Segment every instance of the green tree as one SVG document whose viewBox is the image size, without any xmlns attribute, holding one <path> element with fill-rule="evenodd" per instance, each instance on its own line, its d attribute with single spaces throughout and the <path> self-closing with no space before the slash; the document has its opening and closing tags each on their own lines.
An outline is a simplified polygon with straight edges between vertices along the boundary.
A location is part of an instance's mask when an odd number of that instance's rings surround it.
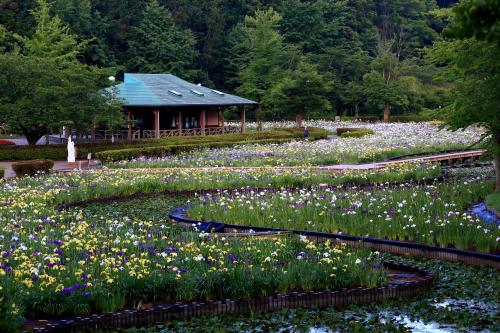
<svg viewBox="0 0 500 333">
<path fill-rule="evenodd" d="M 36 21 L 36 27 L 34 33 L 30 36 L 20 36 L 18 37 L 23 49 L 23 54 L 38 58 L 51 59 L 58 62 L 71 61 L 76 60 L 77 55 L 81 53 L 85 46 L 85 42 L 78 42 L 76 36 L 70 33 L 68 26 L 64 25 L 58 16 L 51 17 L 50 12 L 50 7 L 45 0 L 38 0 L 39 8 L 33 13 Z"/>
<path fill-rule="evenodd" d="M 496 191 L 500 191 L 500 89 L 500 37 L 497 33 L 500 23 L 500 11 L 498 11 L 498 1 L 461 1 L 455 10 L 456 15 L 452 20 L 450 31 L 460 39 L 438 41 L 427 55 L 431 62 L 443 69 L 441 78 L 452 84 L 452 95 L 451 102 L 444 109 L 439 111 L 448 125 L 453 129 L 465 128 L 471 125 L 479 125 L 486 129 L 490 140 L 491 151 L 494 157 L 496 176 Z M 488 8 L 492 9 L 482 20 L 480 16 Z"/>
<path fill-rule="evenodd" d="M 319 74 L 313 66 L 301 60 L 295 69 L 287 71 L 287 75 L 273 87 L 272 94 L 273 106 L 283 114 L 295 116 L 297 127 L 301 127 L 304 115 L 321 114 L 330 109 L 331 105 L 326 96 L 331 89 L 330 85 L 323 76 Z"/>
<path fill-rule="evenodd" d="M 0 109 L 3 119 L 13 130 L 23 133 L 30 144 L 34 144 L 44 134 L 60 129 L 61 124 L 72 124 L 77 130 L 84 131 L 102 114 L 119 119 L 123 116 L 119 106 L 110 94 L 101 91 L 109 85 L 108 77 L 115 71 L 111 69 L 101 69 L 85 65 L 76 60 L 83 47 L 61 22 L 58 18 L 49 16 L 49 7 L 45 0 L 39 0 L 39 7 L 34 13 L 37 24 L 33 37 L 19 37 L 22 44 L 21 50 L 0 54 Z"/>
<path fill-rule="evenodd" d="M 383 115 L 384 121 L 389 121 L 392 106 L 408 106 L 408 99 L 399 85 L 400 75 L 400 62 L 398 57 L 392 50 L 392 43 L 381 43 L 379 49 L 379 53 L 378 57 L 374 59 L 371 65 L 372 71 L 364 75 L 363 82 L 368 104 L 377 108 L 383 110 Z"/>
<path fill-rule="evenodd" d="M 448 32 L 459 38 L 466 38 L 475 37 L 479 40 L 484 40 L 492 42 L 500 43 L 500 0 L 464 0 L 452 9 L 455 15 L 454 19 L 448 29 Z"/>
<path fill-rule="evenodd" d="M 286 42 L 296 45 L 300 51 L 307 55 L 309 62 L 318 66 L 318 70 L 324 73 L 328 73 L 336 78 L 335 86 L 328 98 L 338 111 L 346 111 L 346 109 L 359 108 L 358 99 L 350 94 L 351 90 L 346 89 L 346 86 L 359 86 L 363 76 L 369 69 L 369 64 L 371 60 L 370 54 L 373 42 L 367 36 L 367 31 L 371 36 L 376 38 L 376 28 L 372 21 L 375 10 L 374 3 L 363 0 L 340 1 L 318 0 L 313 1 L 295 0 L 287 3 L 283 13 L 283 21 L 281 28 Z M 363 15 L 356 14 L 356 9 L 363 10 Z"/>
<path fill-rule="evenodd" d="M 151 0 L 146 5 L 141 22 L 135 27 L 133 27 L 130 34 L 127 66 L 127 70 L 148 73 L 170 73 L 181 76 L 188 79 L 196 76 L 194 65 L 197 55 L 194 36 L 189 30 L 180 28 L 174 23 L 171 13 L 163 7 L 155 0 Z"/>
<path fill-rule="evenodd" d="M 239 72 L 250 62 L 250 38 L 243 24 L 237 24 L 227 35 L 225 41 L 223 66 L 224 80 L 223 86 L 228 90 L 233 91 L 241 84 L 239 76 Z"/>
<path fill-rule="evenodd" d="M 353 109 L 353 115 L 358 118 L 360 110 L 360 105 L 364 102 L 366 98 L 362 82 L 351 81 L 344 85 L 335 85 L 341 90 L 338 94 L 345 105 Z"/>
<path fill-rule="evenodd" d="M 415 55 L 415 50 L 431 44 L 438 34 L 433 28 L 433 21 L 435 18 L 431 13 L 436 7 L 436 0 L 376 0 L 377 16 L 376 22 L 379 29 L 381 39 L 383 42 L 392 41 L 392 50 L 396 55 L 400 59 Z"/>
<path fill-rule="evenodd" d="M 51 3 L 51 13 L 58 16 L 65 24 L 69 26 L 71 33 L 77 36 L 79 40 L 84 40 L 88 42 L 82 54 L 87 64 L 102 66 L 106 66 L 115 65 L 115 57 L 108 46 L 107 39 L 107 35 L 109 34 L 110 24 L 107 17 L 103 16 L 93 5 L 92 1 L 88 0 L 57 0 Z"/>
<path fill-rule="evenodd" d="M 278 27 L 281 17 L 276 11 L 270 9 L 265 11 L 256 11 L 254 17 L 247 16 L 245 19 L 245 26 L 250 40 L 249 57 L 249 63 L 239 72 L 239 78 L 241 85 L 236 89 L 242 95 L 260 102 L 266 108 L 270 108 L 272 104 L 271 91 L 275 84 L 281 80 L 285 73 L 285 68 L 291 60 L 290 55 L 283 44 L 283 38 L 278 31 Z"/>
<path fill-rule="evenodd" d="M 6 28 L 4 26 L 0 25 L 0 53 L 4 52 L 7 46 L 6 44 L 7 42 L 7 37 L 8 33 Z"/>
</svg>

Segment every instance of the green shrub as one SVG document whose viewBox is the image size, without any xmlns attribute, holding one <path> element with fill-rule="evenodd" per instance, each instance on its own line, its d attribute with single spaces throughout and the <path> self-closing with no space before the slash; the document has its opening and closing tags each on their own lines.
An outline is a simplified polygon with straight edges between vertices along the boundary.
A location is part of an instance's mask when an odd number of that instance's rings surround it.
<svg viewBox="0 0 500 333">
<path fill-rule="evenodd" d="M 353 132 L 345 132 L 340 135 L 340 137 L 345 138 L 350 138 L 348 137 L 356 138 L 360 138 L 364 136 L 372 133 L 365 131 L 357 131 Z"/>
<path fill-rule="evenodd" d="M 380 117 L 378 116 L 362 115 L 364 116 L 359 116 L 355 118 L 360 121 L 371 122 L 378 122 L 380 119 Z"/>
<path fill-rule="evenodd" d="M 269 131 L 205 136 L 187 136 L 171 137 L 159 139 L 145 139 L 134 141 L 121 141 L 113 143 L 108 142 L 76 143 L 76 153 L 78 159 L 86 159 L 89 152 L 95 155 L 100 152 L 106 151 L 128 149 L 137 149 L 178 145 L 195 144 L 217 142 L 227 142 L 240 143 L 243 141 L 250 141 L 270 139 L 285 139 L 283 138 L 295 139 L 302 138 L 303 134 L 303 129 L 291 128 L 289 129 L 277 129 Z M 60 145 L 30 146 L 0 147 L 0 160 L 35 160 L 40 159 L 61 160 L 65 160 L 67 155 L 67 148 L 65 144 Z M 309 128 L 310 139 L 322 139 L 327 137 L 327 131 L 319 128 Z"/>
<path fill-rule="evenodd" d="M 97 153 L 95 157 L 104 162 L 108 162 L 124 160 L 128 160 L 142 156 L 151 157 L 161 157 L 169 155 L 173 155 L 198 149 L 205 148 L 219 148 L 228 147 L 241 144 L 260 143 L 281 143 L 290 141 L 293 139 L 263 139 L 259 140 L 251 140 L 227 142 L 214 142 L 194 144 L 182 144 L 156 147 L 134 148 L 105 151 Z"/>
<path fill-rule="evenodd" d="M 27 176 L 27 175 L 31 176 L 35 175 L 39 172 L 47 172 L 51 170 L 54 165 L 54 162 L 50 160 L 34 160 L 32 161 L 27 161 L 15 163 L 12 166 L 12 168 L 16 174 L 17 177 Z"/>
<path fill-rule="evenodd" d="M 435 120 L 435 117 L 426 116 L 414 115 L 397 115 L 395 116 L 391 116 L 390 118 L 390 122 L 426 122 Z"/>
<path fill-rule="evenodd" d="M 0 178 L 1 180 L 4 176 L 5 172 L 5 168 L 1 166 L 0 167 Z"/>
<path fill-rule="evenodd" d="M 374 131 L 370 129 L 362 128 L 337 128 L 337 135 L 343 137 L 360 137 L 364 136 L 368 134 L 374 134 Z"/>
<path fill-rule="evenodd" d="M 215 136 L 177 137 L 165 142 L 169 143 L 160 146 L 138 147 L 122 149 L 116 149 L 98 152 L 95 157 L 104 162 L 109 162 L 123 160 L 128 160 L 142 156 L 151 157 L 159 157 L 176 154 L 202 148 L 217 148 L 228 147 L 241 144 L 258 143 L 280 143 L 303 138 L 303 129 L 292 128 L 290 129 L 281 129 L 273 131 L 258 132 L 250 134 L 240 134 Z M 309 128 L 309 138 L 315 140 L 327 138 L 327 131 L 319 128 Z"/>
</svg>

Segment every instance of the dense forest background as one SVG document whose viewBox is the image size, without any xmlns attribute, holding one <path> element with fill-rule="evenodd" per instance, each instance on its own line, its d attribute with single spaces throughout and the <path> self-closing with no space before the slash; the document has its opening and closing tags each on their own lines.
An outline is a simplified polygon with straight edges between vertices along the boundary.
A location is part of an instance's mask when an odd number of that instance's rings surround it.
<svg viewBox="0 0 500 333">
<path fill-rule="evenodd" d="M 344 115 L 392 113 L 421 114 L 445 105 L 449 96 L 447 85 L 434 82 L 437 67 L 426 62 L 425 49 L 437 40 L 448 22 L 445 8 L 453 6 L 456 1 L 434 0 L 213 0 L 193 1 L 189 0 L 51 0 L 50 5 L 51 14 L 58 16 L 81 41 L 86 41 L 86 45 L 80 56 L 80 62 L 101 67 L 114 67 L 126 72 L 172 73 L 188 80 L 258 100 L 263 104 L 263 117 L 274 118 L 286 116 L 290 111 L 311 114 L 318 112 Z M 15 48 L 16 35 L 31 36 L 37 26 L 32 11 L 37 8 L 36 0 L 0 0 L 0 26 L 11 34 L 4 44 L 4 49 Z"/>
</svg>

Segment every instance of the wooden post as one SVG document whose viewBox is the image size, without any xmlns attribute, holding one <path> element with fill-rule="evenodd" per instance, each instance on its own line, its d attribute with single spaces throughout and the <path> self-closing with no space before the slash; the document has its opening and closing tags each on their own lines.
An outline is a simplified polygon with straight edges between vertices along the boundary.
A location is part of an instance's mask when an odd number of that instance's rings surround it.
<svg viewBox="0 0 500 333">
<path fill-rule="evenodd" d="M 220 125 L 222 128 L 222 133 L 224 133 L 225 121 L 224 116 L 224 112 L 225 110 L 224 109 L 218 112 L 220 112 Z"/>
<path fill-rule="evenodd" d="M 200 113 L 200 119 L 201 135 L 205 136 L 206 119 L 206 113 L 205 109 L 202 109 Z"/>
<path fill-rule="evenodd" d="M 390 116 L 390 105 L 388 103 L 384 103 L 384 104 L 383 121 L 385 122 L 389 122 Z"/>
<path fill-rule="evenodd" d="M 96 139 L 96 124 L 92 124 L 91 129 L 91 139 L 94 140 Z"/>
<path fill-rule="evenodd" d="M 159 110 L 155 110 L 154 113 L 154 124 L 155 138 L 159 139 L 160 137 L 160 123 Z"/>
<path fill-rule="evenodd" d="M 132 111 L 128 111 L 128 139 L 129 141 L 132 140 Z"/>
<path fill-rule="evenodd" d="M 245 109 L 244 106 L 240 106 L 239 108 L 240 112 L 241 132 L 244 133 L 245 133 L 246 121 Z"/>
<path fill-rule="evenodd" d="M 261 105 L 259 104 L 256 110 L 257 128 L 258 131 L 262 131 L 262 118 L 263 110 Z"/>
<path fill-rule="evenodd" d="M 183 124 L 182 126 L 183 121 L 182 116 L 182 111 L 179 110 L 178 112 L 177 127 L 179 130 L 183 130 L 182 129 Z"/>
</svg>

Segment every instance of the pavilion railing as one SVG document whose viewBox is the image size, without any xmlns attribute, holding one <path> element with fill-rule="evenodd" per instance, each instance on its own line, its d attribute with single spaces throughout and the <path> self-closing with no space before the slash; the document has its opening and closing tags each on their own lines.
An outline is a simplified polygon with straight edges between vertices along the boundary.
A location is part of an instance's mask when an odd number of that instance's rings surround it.
<svg viewBox="0 0 500 333">
<path fill-rule="evenodd" d="M 179 136 L 196 136 L 203 135 L 203 130 L 200 128 L 193 128 L 189 129 L 181 129 L 159 130 L 160 138 Z M 102 140 L 111 140 L 112 137 L 117 140 L 124 140 L 128 139 L 128 130 L 113 131 L 109 130 L 101 130 L 95 132 L 95 139 Z M 205 128 L 204 133 L 206 135 L 213 135 L 228 134 L 241 133 L 242 131 L 241 126 L 227 126 L 223 127 L 209 127 Z M 132 130 L 132 139 L 150 138 L 153 139 L 156 137 L 156 130 Z"/>
<path fill-rule="evenodd" d="M 126 130 L 110 131 L 112 130 L 98 130 L 100 131 L 95 131 L 95 139 L 98 140 L 110 140 L 114 137 L 115 140 L 124 140 L 128 138 L 128 131 Z"/>
</svg>

